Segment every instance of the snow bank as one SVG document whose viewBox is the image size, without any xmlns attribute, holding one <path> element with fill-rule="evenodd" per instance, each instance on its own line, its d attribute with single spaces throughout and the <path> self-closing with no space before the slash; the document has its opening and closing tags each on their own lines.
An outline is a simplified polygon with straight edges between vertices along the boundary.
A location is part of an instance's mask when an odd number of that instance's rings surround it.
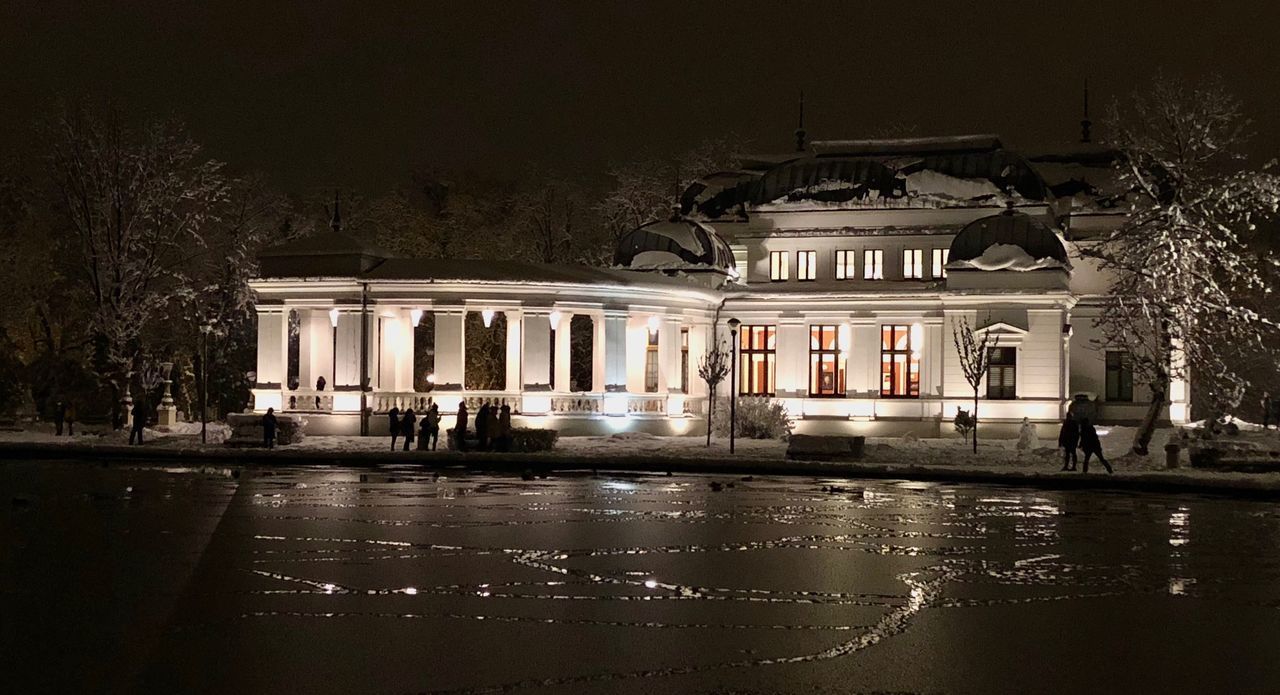
<svg viewBox="0 0 1280 695">
<path fill-rule="evenodd" d="M 1050 268 L 1065 268 L 1065 263 L 1050 257 L 1034 259 L 1020 246 L 1012 244 L 993 244 L 984 251 L 983 255 L 975 259 L 953 261 L 947 264 L 946 269 L 1007 270 L 1022 272 Z"/>
</svg>

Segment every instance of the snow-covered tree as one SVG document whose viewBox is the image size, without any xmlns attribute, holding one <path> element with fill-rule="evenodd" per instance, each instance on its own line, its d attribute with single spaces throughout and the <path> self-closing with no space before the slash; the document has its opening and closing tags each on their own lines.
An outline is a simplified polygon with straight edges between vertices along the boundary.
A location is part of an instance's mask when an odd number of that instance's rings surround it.
<svg viewBox="0 0 1280 695">
<path fill-rule="evenodd" d="M 973 453 L 977 453 L 978 443 L 978 410 L 980 386 L 989 369 L 991 349 L 995 347 L 999 339 L 992 339 L 989 332 L 984 331 L 980 333 L 971 326 L 966 318 L 960 317 L 958 321 L 953 320 L 952 325 L 953 340 L 959 359 L 961 369 L 966 381 L 973 390 L 973 410 L 968 420 L 971 424 Z"/>
<path fill-rule="evenodd" d="M 698 368 L 698 374 L 707 386 L 708 390 L 707 435 L 707 446 L 710 446 L 710 441 L 715 408 L 717 387 L 723 381 L 730 371 L 731 352 L 724 341 L 717 344 L 710 345 L 699 361 Z"/>
<path fill-rule="evenodd" d="M 1240 102 L 1216 80 L 1193 85 L 1162 76 L 1125 102 L 1112 104 L 1108 117 L 1112 144 L 1120 151 L 1119 175 L 1129 192 L 1130 214 L 1124 223 L 1094 243 L 1082 244 L 1081 250 L 1115 278 L 1100 321 L 1105 346 L 1127 352 L 1136 378 L 1149 385 L 1152 401 L 1133 443 L 1133 452 L 1145 456 L 1157 418 L 1168 405 L 1170 381 L 1196 374 L 1213 375 L 1210 387 L 1204 391 L 1214 414 L 1237 405 L 1248 380 L 1223 350 L 1223 346 L 1257 345 L 1275 326 L 1244 301 L 1247 296 L 1270 295 L 1272 290 L 1263 266 L 1276 261 L 1250 252 L 1245 237 L 1260 218 L 1275 214 L 1280 203 L 1280 182 L 1268 166 L 1260 170 L 1247 169 L 1241 147 L 1247 138 L 1249 125 Z"/>
</svg>

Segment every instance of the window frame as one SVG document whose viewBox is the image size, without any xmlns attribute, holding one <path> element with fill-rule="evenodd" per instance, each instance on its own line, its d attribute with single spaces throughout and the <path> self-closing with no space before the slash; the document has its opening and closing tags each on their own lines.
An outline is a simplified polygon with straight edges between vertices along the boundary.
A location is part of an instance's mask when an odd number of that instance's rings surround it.
<svg viewBox="0 0 1280 695">
<path fill-rule="evenodd" d="M 659 375 L 660 371 L 659 350 L 659 331 L 649 330 L 647 334 L 644 371 L 644 393 L 657 393 L 659 389 Z"/>
<path fill-rule="evenodd" d="M 867 280 L 884 280 L 884 253 L 883 249 L 863 249 L 863 266 L 862 279 Z"/>
<path fill-rule="evenodd" d="M 1017 400 L 1017 378 L 1018 350 L 1016 346 L 1003 346 L 997 345 L 988 348 L 988 369 L 986 375 L 986 399 L 991 400 Z M 996 361 L 996 353 L 1011 356 L 1008 361 Z M 993 370 L 998 370 L 999 378 L 993 379 Z"/>
<path fill-rule="evenodd" d="M 835 324 L 810 324 L 809 329 L 809 371 L 808 396 L 815 398 L 843 398 L 846 394 L 845 390 L 846 372 L 845 367 L 841 362 L 840 326 Z M 828 390 L 822 388 L 820 379 L 825 372 L 819 367 L 829 361 L 834 370 L 832 388 Z M 831 347 L 824 347 L 829 333 Z M 817 334 L 815 341 L 815 330 Z"/>
<path fill-rule="evenodd" d="M 836 280 L 851 280 L 857 278 L 857 262 L 858 252 L 854 249 L 838 249 L 834 251 L 833 260 L 833 274 Z"/>
<path fill-rule="evenodd" d="M 789 280 L 790 257 L 790 251 L 769 251 L 769 258 L 770 268 L 769 270 L 771 282 L 783 282 Z"/>
<path fill-rule="evenodd" d="M 1133 379 L 1132 362 L 1127 351 L 1121 350 L 1105 350 L 1104 355 L 1104 402 L 1133 403 Z M 1112 395 L 1113 391 L 1112 374 L 1117 374 L 1115 386 L 1115 396 Z M 1113 365 L 1113 355 L 1116 363 Z"/>
<path fill-rule="evenodd" d="M 946 266 L 949 259 L 949 248 L 933 248 L 931 255 L 931 276 L 935 279 L 943 279 L 947 277 Z"/>
<path fill-rule="evenodd" d="M 920 399 L 921 356 L 913 334 L 913 324 L 881 324 L 881 361 L 879 394 L 881 398 L 908 399 Z M 908 372 L 905 381 L 907 393 L 893 393 L 897 383 L 898 356 L 904 356 L 903 364 Z M 906 349 L 897 349 L 898 338 L 904 331 L 906 338 Z M 888 346 L 886 349 L 885 329 L 890 330 Z M 884 388 L 888 376 L 889 389 Z M 914 381 L 912 378 L 914 365 Z"/>
<path fill-rule="evenodd" d="M 776 354 L 777 326 L 773 324 L 740 325 L 738 340 L 739 344 L 738 384 L 736 385 L 739 395 L 773 397 L 776 393 L 776 374 L 777 358 Z M 750 367 L 758 355 L 764 367 L 766 384 L 757 383 L 758 372 Z M 753 339 L 759 335 L 759 342 Z"/>
<path fill-rule="evenodd" d="M 797 258 L 797 281 L 808 282 L 816 280 L 817 276 L 816 270 L 817 258 L 817 254 L 816 250 L 802 250 L 796 252 Z"/>
<path fill-rule="evenodd" d="M 686 394 L 689 393 L 689 379 L 690 375 L 689 370 L 689 327 L 681 327 L 679 333 L 680 337 L 681 365 L 681 391 Z"/>
<path fill-rule="evenodd" d="M 917 248 L 907 248 L 903 250 L 903 279 L 910 280 L 924 279 L 923 256 L 923 249 Z M 912 272 L 908 273 L 909 267 Z"/>
</svg>

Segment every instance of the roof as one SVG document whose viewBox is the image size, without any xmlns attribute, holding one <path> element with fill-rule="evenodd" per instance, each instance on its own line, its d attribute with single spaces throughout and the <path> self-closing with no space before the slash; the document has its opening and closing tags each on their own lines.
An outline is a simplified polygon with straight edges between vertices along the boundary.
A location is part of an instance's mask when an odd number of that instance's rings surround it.
<svg viewBox="0 0 1280 695">
<path fill-rule="evenodd" d="M 717 271 L 732 275 L 735 270 L 734 255 L 726 242 L 710 227 L 700 222 L 685 217 L 648 223 L 624 235 L 619 240 L 615 251 L 614 265 L 623 268 L 704 271 Z"/>
<path fill-rule="evenodd" d="M 981 218 L 968 224 L 953 238 L 948 257 L 948 267 L 958 263 L 982 258 L 989 248 L 998 245 L 1016 246 L 1022 249 L 1032 259 L 1052 259 L 1060 262 L 1065 268 L 1070 266 L 1066 250 L 1058 236 L 1045 224 L 1028 215 L 1011 210 Z"/>
<path fill-rule="evenodd" d="M 259 252 L 259 257 L 334 255 L 361 255 L 379 258 L 391 258 L 393 254 L 373 244 L 339 232 L 327 231 L 316 235 L 304 237 L 271 247 Z"/>
</svg>

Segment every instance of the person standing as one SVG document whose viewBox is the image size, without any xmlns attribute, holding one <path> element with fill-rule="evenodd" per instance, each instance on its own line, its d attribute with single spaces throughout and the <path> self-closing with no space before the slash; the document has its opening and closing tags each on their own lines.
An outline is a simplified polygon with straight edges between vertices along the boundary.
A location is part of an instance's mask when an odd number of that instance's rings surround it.
<svg viewBox="0 0 1280 695">
<path fill-rule="evenodd" d="M 143 444 L 143 432 L 145 424 L 145 401 L 142 399 L 134 403 L 132 410 L 132 424 L 129 442 L 131 445 L 135 444 L 139 445 Z"/>
<path fill-rule="evenodd" d="M 466 451 L 466 440 L 468 420 L 468 412 L 465 401 L 459 403 L 454 431 L 455 441 L 458 451 Z"/>
<path fill-rule="evenodd" d="M 404 439 L 403 450 L 407 452 L 411 450 L 416 431 L 416 425 L 417 419 L 412 409 L 407 407 L 401 419 L 401 428 Z"/>
<path fill-rule="evenodd" d="M 435 451 L 437 446 L 440 421 L 439 409 L 437 404 L 433 402 L 423 419 L 423 426 L 424 438 L 419 444 L 420 448 L 426 449 L 429 443 L 430 450 Z"/>
<path fill-rule="evenodd" d="M 1262 417 L 1262 426 L 1264 430 L 1268 430 L 1272 420 L 1273 410 L 1272 398 L 1269 392 L 1264 392 L 1261 399 Z M 1277 428 L 1280 429 L 1280 422 L 1277 422 Z"/>
<path fill-rule="evenodd" d="M 1088 473 L 1090 457 L 1096 455 L 1098 459 L 1106 469 L 1107 473 L 1113 473 L 1113 469 L 1104 457 L 1100 440 L 1094 427 L 1087 419 L 1080 423 L 1080 447 L 1084 455 L 1082 473 Z"/>
<path fill-rule="evenodd" d="M 264 441 L 264 448 L 273 449 L 275 444 L 277 428 L 277 419 L 273 407 L 269 407 L 266 413 L 263 417 L 262 422 Z"/>
<path fill-rule="evenodd" d="M 323 392 L 326 385 L 326 378 L 321 374 L 317 379 L 316 386 L 316 392 Z M 321 407 L 321 396 L 317 395 L 315 398 L 315 406 L 318 411 Z"/>
<path fill-rule="evenodd" d="M 399 411 L 398 407 L 393 406 L 388 413 L 389 425 L 389 431 L 391 435 L 391 450 L 395 452 L 396 446 L 396 440 L 401 431 L 401 426 L 399 420 Z"/>
<path fill-rule="evenodd" d="M 1058 445 L 1063 451 L 1063 464 L 1062 471 L 1075 471 L 1077 466 L 1077 450 L 1080 438 L 1080 427 L 1077 421 L 1069 416 L 1063 419 L 1058 440 Z"/>
<path fill-rule="evenodd" d="M 492 450 L 496 448 L 497 444 L 497 433 L 499 418 L 498 416 L 499 408 L 496 404 L 490 406 L 490 409 L 487 416 L 487 430 L 489 438 L 489 449 Z"/>
<path fill-rule="evenodd" d="M 512 439 L 511 411 L 510 406 L 504 404 L 501 408 L 498 416 L 494 434 L 498 450 L 504 452 L 510 451 Z"/>
<path fill-rule="evenodd" d="M 489 418 L 491 406 L 487 403 L 483 403 L 479 409 L 475 418 L 475 428 L 477 435 L 477 450 L 484 451 L 489 448 Z"/>
<path fill-rule="evenodd" d="M 77 416 L 76 407 L 74 402 L 68 402 L 66 410 L 66 420 L 68 436 L 74 436 L 74 426 Z"/>
<path fill-rule="evenodd" d="M 65 404 L 60 400 L 56 402 L 54 409 L 55 436 L 61 436 L 63 433 L 63 427 L 65 416 Z"/>
</svg>

